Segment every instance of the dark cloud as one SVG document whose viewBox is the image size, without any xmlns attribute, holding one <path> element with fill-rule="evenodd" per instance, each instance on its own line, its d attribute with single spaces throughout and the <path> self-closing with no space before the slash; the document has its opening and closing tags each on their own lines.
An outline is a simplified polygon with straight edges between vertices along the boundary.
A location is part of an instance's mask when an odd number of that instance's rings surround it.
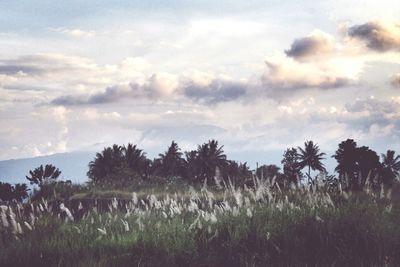
<svg viewBox="0 0 400 267">
<path fill-rule="evenodd" d="M 20 73 L 33 76 L 38 75 L 50 74 L 52 75 L 57 72 L 68 71 L 79 71 L 83 69 L 90 69 L 94 65 L 90 65 L 88 60 L 82 58 L 74 57 L 70 57 L 62 55 L 56 54 L 38 54 L 36 55 L 29 55 L 21 56 L 17 58 L 13 59 L 0 59 L 0 74 L 9 75 L 15 75 Z"/>
<path fill-rule="evenodd" d="M 355 113 L 358 112 L 367 112 L 373 114 L 377 114 L 381 115 L 395 113 L 399 111 L 400 111 L 400 109 L 398 103 L 394 101 L 388 101 L 380 100 L 373 98 L 366 98 L 368 99 L 357 100 L 351 103 L 347 103 L 344 108 L 349 112 Z"/>
<path fill-rule="evenodd" d="M 344 122 L 348 124 L 353 128 L 360 129 L 364 131 L 369 131 L 372 125 L 378 126 L 382 128 L 392 125 L 394 130 L 398 132 L 400 131 L 400 112 L 399 103 L 393 100 L 381 100 L 373 98 L 369 98 L 365 99 L 359 99 L 353 102 L 345 104 L 344 109 L 345 113 L 338 117 L 338 122 Z"/>
<path fill-rule="evenodd" d="M 225 102 L 235 100 L 242 97 L 246 95 L 247 91 L 247 85 L 243 83 L 231 81 L 215 79 L 212 82 L 206 85 L 199 85 L 191 81 L 187 82 L 183 85 L 181 90 L 185 96 L 191 99 L 202 102 L 208 103 L 212 103 Z"/>
<path fill-rule="evenodd" d="M 373 50 L 383 52 L 391 50 L 400 50 L 400 25 L 384 25 L 378 22 L 369 22 L 367 23 L 353 26 L 348 29 L 348 35 L 352 38 L 358 39 L 365 42 L 367 47 Z"/>
<path fill-rule="evenodd" d="M 52 100 L 50 103 L 50 104 L 58 106 L 58 105 L 63 106 L 81 105 L 88 104 L 88 100 L 85 100 L 85 96 L 75 96 L 68 95 L 64 96 L 61 96 Z"/>
<path fill-rule="evenodd" d="M 21 73 L 35 75 L 41 74 L 45 71 L 41 68 L 40 68 L 33 66 L 19 65 L 18 63 L 17 65 L 13 64 L 6 64 L 3 62 L 4 63 L 0 63 L 0 74 L 9 75 L 15 75 Z"/>
<path fill-rule="evenodd" d="M 393 87 L 397 88 L 400 88 L 400 73 L 397 74 L 392 76 L 391 81 L 390 79 L 390 83 Z"/>
<path fill-rule="evenodd" d="M 144 97 L 145 93 L 140 85 L 131 83 L 127 85 L 118 85 L 106 88 L 105 92 L 98 93 L 90 96 L 78 95 L 77 96 L 69 95 L 61 96 L 51 101 L 51 105 L 62 105 L 66 106 L 79 105 L 102 104 L 112 103 L 117 102 L 125 98 Z"/>
<path fill-rule="evenodd" d="M 347 103 L 341 108 L 334 112 L 315 112 L 311 113 L 309 118 L 310 124 L 333 125 L 339 130 L 340 125 L 344 126 L 348 134 L 353 133 L 354 138 L 367 138 L 387 145 L 388 140 L 397 143 L 400 141 L 398 137 L 400 133 L 400 106 L 398 101 L 394 100 L 383 100 L 372 98 L 368 98 L 364 99 L 358 99 L 352 102 Z"/>
<path fill-rule="evenodd" d="M 298 59 L 303 59 L 314 56 L 319 54 L 328 52 L 333 50 L 334 46 L 334 40 L 327 35 L 321 32 L 316 32 L 308 36 L 301 38 L 294 40 L 294 41 L 289 49 L 285 51 L 286 55 Z"/>
<path fill-rule="evenodd" d="M 235 100 L 246 95 L 246 84 L 239 82 L 215 79 L 208 84 L 204 85 L 200 85 L 192 80 L 183 81 L 172 90 L 170 85 L 168 83 L 164 83 L 162 79 L 156 77 L 156 75 L 152 75 L 144 85 L 140 85 L 135 83 L 131 83 L 127 85 L 116 85 L 108 88 L 103 92 L 88 96 L 80 95 L 75 96 L 69 95 L 61 96 L 51 101 L 51 105 L 82 105 L 115 103 L 127 98 L 150 99 L 158 99 L 168 96 L 172 96 L 180 93 L 183 96 L 196 101 L 207 104 L 212 104 Z"/>
<path fill-rule="evenodd" d="M 313 69 L 308 71 L 304 69 L 302 64 L 289 67 L 287 67 L 285 62 L 281 63 L 275 63 L 266 61 L 266 63 L 268 70 L 261 78 L 261 86 L 257 90 L 259 94 L 264 95 L 273 99 L 281 100 L 292 96 L 301 91 L 308 89 L 330 89 L 343 87 L 352 84 L 352 81 L 347 78 Z"/>
</svg>

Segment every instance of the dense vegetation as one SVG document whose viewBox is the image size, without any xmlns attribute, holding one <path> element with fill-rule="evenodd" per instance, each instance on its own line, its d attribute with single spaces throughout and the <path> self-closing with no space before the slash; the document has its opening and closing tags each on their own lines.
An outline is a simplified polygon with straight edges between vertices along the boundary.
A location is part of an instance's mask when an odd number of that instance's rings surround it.
<svg viewBox="0 0 400 267">
<path fill-rule="evenodd" d="M 2 220 L 0 235 L 0 261 L 3 266 L 155 266 L 185 266 L 189 264 L 196 266 L 245 266 L 249 265 L 264 266 L 316 265 L 321 266 L 398 266 L 400 262 L 399 192 L 394 189 L 375 193 L 369 186 L 359 193 L 327 193 L 321 176 L 317 185 L 311 188 L 304 186 L 283 191 L 273 179 L 255 179 L 255 187 L 235 187 L 229 184 L 227 188 L 216 190 L 205 186 L 196 190 L 192 188 L 178 194 L 162 194 L 130 193 L 130 199 L 122 201 L 115 198 L 109 201 L 105 211 L 101 212 L 97 205 L 91 206 L 84 202 L 70 210 L 62 203 L 58 206 L 52 206 L 47 201 L 37 202 L 30 206 L 1 207 L 0 216 Z"/>
<path fill-rule="evenodd" d="M 303 147 L 289 148 L 283 152 L 282 169 L 275 165 L 261 165 L 252 172 L 246 164 L 229 160 L 218 142 L 213 140 L 198 146 L 195 151 L 181 152 L 177 144 L 173 141 L 166 151 L 153 160 L 148 159 L 143 151 L 134 145 L 106 147 L 89 164 L 88 185 L 75 185 L 68 181 L 57 181 L 61 171 L 51 165 L 41 166 L 30 172 L 26 178 L 35 186 L 28 200 L 21 203 L 27 196 L 27 185 L 0 184 L 0 197 L 4 205 L 0 206 L 0 266 L 125 266 L 129 265 L 154 266 L 183 266 L 191 264 L 197 266 L 262 266 L 266 265 L 291 266 L 321 265 L 326 266 L 398 266 L 400 262 L 400 187 L 398 180 L 400 169 L 400 157 L 392 149 L 381 155 L 364 146 L 359 147 L 354 140 L 349 139 L 340 143 L 333 157 L 337 160 L 336 176 L 326 172 L 323 162 L 325 155 L 313 141 L 306 141 Z M 312 178 L 311 170 L 320 172 Z"/>
<path fill-rule="evenodd" d="M 198 149 L 182 153 L 174 141 L 164 154 L 160 154 L 158 158 L 151 160 L 147 158 L 145 153 L 135 145 L 120 146 L 116 145 L 104 149 L 101 153 L 97 153 L 96 158 L 89 163 L 88 176 L 93 184 L 100 184 L 106 182 L 116 183 L 130 181 L 138 178 L 145 180 L 154 177 L 162 177 L 168 179 L 179 178 L 191 183 L 202 183 L 206 180 L 209 185 L 219 184 L 229 179 L 234 181 L 238 184 L 244 184 L 252 177 L 252 173 L 246 163 L 241 163 L 228 159 L 223 150 L 223 146 L 219 146 L 217 141 L 212 140 L 197 147 Z M 382 163 L 376 152 L 365 146 L 359 147 L 351 138 L 340 143 L 337 151 L 333 156 L 338 162 L 336 169 L 339 177 L 329 176 L 332 181 L 336 180 L 336 185 L 340 184 L 344 189 L 359 190 L 366 183 L 370 183 L 377 187 L 381 185 L 391 186 L 400 171 L 400 157 L 395 155 L 394 151 L 388 150 L 386 154 L 382 154 Z M 306 141 L 303 147 L 289 148 L 284 152 L 282 161 L 283 173 L 279 172 L 281 168 L 275 165 L 264 165 L 257 167 L 254 173 L 259 177 L 276 177 L 281 186 L 300 183 L 304 177 L 308 177 L 307 182 L 312 183 L 311 170 L 327 174 L 323 162 L 325 155 L 313 141 Z M 305 175 L 301 172 L 305 167 L 307 171 Z"/>
</svg>

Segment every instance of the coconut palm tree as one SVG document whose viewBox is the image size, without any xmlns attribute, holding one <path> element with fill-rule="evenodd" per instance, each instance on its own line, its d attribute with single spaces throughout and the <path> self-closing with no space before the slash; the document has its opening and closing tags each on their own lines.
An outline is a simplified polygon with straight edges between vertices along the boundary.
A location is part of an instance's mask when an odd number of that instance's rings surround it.
<svg viewBox="0 0 400 267">
<path fill-rule="evenodd" d="M 163 154 L 159 154 L 159 159 L 155 159 L 155 173 L 159 174 L 166 177 L 177 176 L 181 176 L 182 174 L 183 163 L 182 154 L 179 147 L 178 148 L 178 144 L 173 141 L 172 142 L 167 151 Z"/>
<path fill-rule="evenodd" d="M 395 156 L 395 151 L 391 150 L 387 150 L 386 154 L 381 154 L 382 160 L 382 164 L 384 168 L 386 168 L 396 176 L 399 176 L 400 172 L 400 155 Z"/>
<path fill-rule="evenodd" d="M 103 180 L 107 175 L 111 174 L 116 167 L 114 161 L 113 162 L 112 150 L 109 146 L 102 151 L 103 152 L 97 153 L 96 152 L 96 156 L 94 160 L 89 162 L 89 170 L 87 174 L 89 178 L 96 182 Z"/>
<path fill-rule="evenodd" d="M 200 173 L 200 165 L 199 163 L 197 150 L 191 150 L 193 151 L 189 151 L 185 152 L 184 167 L 184 178 L 188 179 L 189 180 L 196 180 L 196 176 Z"/>
<path fill-rule="evenodd" d="M 123 158 L 124 162 L 127 166 L 129 168 L 135 172 L 139 173 L 143 173 L 145 166 L 146 159 L 145 152 L 137 147 L 137 146 L 130 143 L 128 143 L 128 145 L 122 147 Z"/>
<path fill-rule="evenodd" d="M 208 142 L 198 146 L 197 150 L 186 153 L 186 158 L 185 162 L 186 168 L 186 175 L 190 175 L 189 179 L 190 178 L 201 182 L 206 179 L 210 182 L 212 182 L 218 167 L 222 173 L 225 173 L 225 170 L 228 164 L 228 162 L 223 150 L 223 146 L 218 146 L 218 141 L 214 140 L 209 140 Z"/>
<path fill-rule="evenodd" d="M 320 153 L 320 150 L 317 144 L 314 144 L 313 141 L 306 141 L 304 144 L 304 149 L 300 147 L 298 147 L 299 152 L 298 154 L 299 164 L 299 168 L 302 169 L 307 166 L 308 166 L 308 176 L 310 180 L 311 170 L 325 171 L 324 164 L 320 161 L 326 158 L 322 157 L 326 154 L 324 152 Z"/>
<path fill-rule="evenodd" d="M 122 147 L 115 144 L 111 147 L 107 147 L 103 149 L 100 153 L 96 153 L 95 159 L 89 163 L 89 170 L 87 174 L 89 178 L 96 182 L 106 179 L 107 176 L 114 174 L 120 169 L 124 162 L 124 156 Z"/>
<path fill-rule="evenodd" d="M 394 179 L 400 175 L 400 155 L 395 156 L 395 151 L 391 150 L 387 150 L 386 154 L 381 154 L 382 162 L 382 170 L 381 177 L 383 182 L 387 184 L 391 183 Z"/>
<path fill-rule="evenodd" d="M 218 147 L 218 141 L 214 140 L 210 140 L 209 142 L 204 144 L 198 148 L 198 154 L 200 161 L 201 171 L 202 169 L 201 177 L 204 179 L 208 179 L 208 181 L 211 181 L 215 175 L 215 173 L 217 166 L 223 173 L 227 165 L 227 158 L 223 150 L 223 146 Z"/>
</svg>

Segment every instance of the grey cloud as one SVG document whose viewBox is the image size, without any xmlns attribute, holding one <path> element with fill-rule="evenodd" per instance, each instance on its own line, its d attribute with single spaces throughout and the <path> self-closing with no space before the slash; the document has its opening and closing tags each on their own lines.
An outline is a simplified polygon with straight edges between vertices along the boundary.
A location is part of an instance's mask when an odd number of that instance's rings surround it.
<svg viewBox="0 0 400 267">
<path fill-rule="evenodd" d="M 191 80 L 189 81 L 181 82 L 173 92 L 166 95 L 160 87 L 160 83 L 155 83 L 154 81 L 156 76 L 152 75 L 144 85 L 140 85 L 135 83 L 131 83 L 127 85 L 117 85 L 109 87 L 103 92 L 88 96 L 80 95 L 64 95 L 52 100 L 50 104 L 55 105 L 79 105 L 102 104 L 118 102 L 126 98 L 153 99 L 158 99 L 167 96 L 172 96 L 180 93 L 185 97 L 206 104 L 212 104 L 235 100 L 246 95 L 246 84 L 239 82 L 215 79 L 210 83 L 206 85 L 201 85 L 197 84 Z"/>
<path fill-rule="evenodd" d="M 212 103 L 225 102 L 235 100 L 242 97 L 246 95 L 247 91 L 247 85 L 243 83 L 239 82 L 230 81 L 215 79 L 208 85 L 199 85 L 193 82 L 194 81 L 186 82 L 182 87 L 182 91 L 185 96 L 191 99 L 202 102 L 208 103 Z"/>
<path fill-rule="evenodd" d="M 340 77 L 330 76 L 326 76 L 321 79 L 318 83 L 311 83 L 306 80 L 302 81 L 301 80 L 291 81 L 284 82 L 280 83 L 268 80 L 268 78 L 264 78 L 264 87 L 280 90 L 287 90 L 289 94 L 290 92 L 293 93 L 293 90 L 298 90 L 310 88 L 323 89 L 330 89 L 339 88 L 350 84 L 350 80 L 346 78 Z"/>
<path fill-rule="evenodd" d="M 334 41 L 325 34 L 318 32 L 303 38 L 295 39 L 290 48 L 291 49 L 285 50 L 286 55 L 298 59 L 302 59 L 319 54 L 333 50 L 334 46 Z"/>
<path fill-rule="evenodd" d="M 90 66 L 89 62 L 85 59 L 73 57 L 69 57 L 61 55 L 55 54 L 39 54 L 35 55 L 29 55 L 21 56 L 17 58 L 13 59 L 4 59 L 0 60 L 0 74 L 10 75 L 14 75 L 19 73 L 23 73 L 29 75 L 40 75 L 48 73 L 52 73 L 61 71 L 74 70 L 78 70 L 84 68 L 89 68 Z"/>
<path fill-rule="evenodd" d="M 35 75 L 40 74 L 44 72 L 44 70 L 40 68 L 32 66 L 21 65 L 15 64 L 7 64 L 3 62 L 1 63 L 0 64 L 0 74 L 9 75 L 14 75 L 20 73 L 30 74 Z"/>
<path fill-rule="evenodd" d="M 393 87 L 397 88 L 400 88 L 400 73 L 397 74 L 392 76 L 391 81 L 390 79 L 390 83 Z"/>
<path fill-rule="evenodd" d="M 144 88 L 136 84 L 131 83 L 127 85 L 118 85 L 106 88 L 104 92 L 99 93 L 89 96 L 80 95 L 76 96 L 70 95 L 61 96 L 51 101 L 50 104 L 55 105 L 61 105 L 68 106 L 79 105 L 102 104 L 112 103 L 117 102 L 125 98 L 141 97 L 145 95 L 145 93 L 142 89 Z"/>
<path fill-rule="evenodd" d="M 58 106 L 59 105 L 65 106 L 78 105 L 83 105 L 88 103 L 88 101 L 84 99 L 84 96 L 75 96 L 68 95 L 64 96 L 61 96 L 51 101 L 50 104 Z"/>
<path fill-rule="evenodd" d="M 102 104 L 116 102 L 124 98 L 130 98 L 140 96 L 144 93 L 140 92 L 141 88 L 139 85 L 130 83 L 132 84 L 130 84 L 126 86 L 117 86 L 109 87 L 106 89 L 104 93 L 95 94 L 88 99 L 88 104 Z"/>
<path fill-rule="evenodd" d="M 363 112 L 378 113 L 381 115 L 391 113 L 395 113 L 400 110 L 397 103 L 393 101 L 388 101 L 378 100 L 374 98 L 366 98 L 368 99 L 358 100 L 354 101 L 356 102 L 351 103 L 347 103 L 345 106 L 346 110 L 350 112 Z"/>
<path fill-rule="evenodd" d="M 348 29 L 348 35 L 353 38 L 361 40 L 365 42 L 367 47 L 373 50 L 384 52 L 390 50 L 400 50 L 400 25 L 387 26 L 377 22 L 369 22 L 367 23 L 353 26 Z"/>
<path fill-rule="evenodd" d="M 399 103 L 393 100 L 380 100 L 373 98 L 368 98 L 366 99 L 359 99 L 353 102 L 347 103 L 344 106 L 342 111 L 333 113 L 315 113 L 310 115 L 313 122 L 323 122 L 325 123 L 329 121 L 341 123 L 348 125 L 349 128 L 360 130 L 363 132 L 369 132 L 372 126 L 374 125 L 382 129 L 388 126 L 392 126 L 392 131 L 400 133 L 400 110 Z"/>
<path fill-rule="evenodd" d="M 308 89 L 333 89 L 351 85 L 352 81 L 345 77 L 341 77 L 326 73 L 307 74 L 307 76 L 301 75 L 296 76 L 295 73 L 287 73 L 283 71 L 284 66 L 283 64 L 268 62 L 267 60 L 266 64 L 270 70 L 262 75 L 260 87 L 255 90 L 260 94 L 277 100 L 281 100 L 291 96 L 301 91 Z"/>
<path fill-rule="evenodd" d="M 363 100 L 358 100 L 353 103 L 347 104 L 346 103 L 345 108 L 350 114 L 350 116 L 345 116 L 340 119 L 349 124 L 353 127 L 358 128 L 366 132 L 370 131 L 372 126 L 376 126 L 382 129 L 389 126 L 392 128 L 390 132 L 396 136 L 400 133 L 400 112 L 399 103 L 395 101 L 391 100 L 380 100 L 368 98 Z"/>
<path fill-rule="evenodd" d="M 396 149 L 400 144 L 400 107 L 399 103 L 393 100 L 385 100 L 371 99 L 367 98 L 348 103 L 334 112 L 328 110 L 324 112 L 320 111 L 310 113 L 309 121 L 308 125 L 321 125 L 321 129 L 326 129 L 326 136 L 333 136 L 335 141 L 344 140 L 350 137 L 366 144 L 373 146 L 382 152 L 389 148 Z M 333 132 L 328 132 L 329 126 Z"/>
</svg>

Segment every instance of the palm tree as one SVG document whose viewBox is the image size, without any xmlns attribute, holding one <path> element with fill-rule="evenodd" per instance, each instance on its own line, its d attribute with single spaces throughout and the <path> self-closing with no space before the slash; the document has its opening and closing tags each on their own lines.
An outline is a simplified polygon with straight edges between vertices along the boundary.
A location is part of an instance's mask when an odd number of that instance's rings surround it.
<svg viewBox="0 0 400 267">
<path fill-rule="evenodd" d="M 383 167 L 389 169 L 395 176 L 399 176 L 400 172 L 400 155 L 395 156 L 395 151 L 391 150 L 387 150 L 387 153 L 385 154 L 381 154 L 382 159 L 382 163 Z"/>
<path fill-rule="evenodd" d="M 386 154 L 381 154 L 382 162 L 382 172 L 381 176 L 384 183 L 391 183 L 394 179 L 400 175 L 400 155 L 395 156 L 395 151 L 391 150 L 387 150 Z"/>
<path fill-rule="evenodd" d="M 104 148 L 102 152 L 96 154 L 95 159 L 89 163 L 89 170 L 87 174 L 89 178 L 96 182 L 103 180 L 108 176 L 116 173 L 120 169 L 123 164 L 124 160 L 123 148 L 115 144 L 111 147 Z"/>
<path fill-rule="evenodd" d="M 61 172 L 59 169 L 54 166 L 50 164 L 46 164 L 44 168 L 43 165 L 41 165 L 33 170 L 29 171 L 30 177 L 26 175 L 26 179 L 30 181 L 31 184 L 36 184 L 40 186 L 41 186 L 45 183 L 48 183 L 54 181 L 60 176 Z"/>
<path fill-rule="evenodd" d="M 198 152 L 199 157 L 201 161 L 200 163 L 202 168 L 202 177 L 208 179 L 210 182 L 215 175 L 215 173 L 217 166 L 223 173 L 227 164 L 227 158 L 223 150 L 223 146 L 218 147 L 218 141 L 214 140 L 211 140 L 207 143 L 206 143 L 199 147 Z"/>
<path fill-rule="evenodd" d="M 338 149 L 332 157 L 336 159 L 338 164 L 334 170 L 339 173 L 339 179 L 343 182 L 346 177 L 350 178 L 348 182 L 350 187 L 354 187 L 355 179 L 358 172 L 358 168 L 357 159 L 359 154 L 358 152 L 357 143 L 352 139 L 348 139 L 343 141 L 338 145 Z"/>
<path fill-rule="evenodd" d="M 145 152 L 137 147 L 137 146 L 130 143 L 127 144 L 129 145 L 122 147 L 123 156 L 125 161 L 125 162 L 129 168 L 136 172 L 141 173 L 144 171 L 144 167 L 146 159 Z"/>
<path fill-rule="evenodd" d="M 188 179 L 189 180 L 195 180 L 198 173 L 200 173 L 200 166 L 198 158 L 198 154 L 197 150 L 193 150 L 191 151 L 185 152 L 184 167 L 184 178 Z"/>
<path fill-rule="evenodd" d="M 186 153 L 186 158 L 185 162 L 186 168 L 186 175 L 192 176 L 189 178 L 203 182 L 206 178 L 208 182 L 212 182 L 214 177 L 216 173 L 216 169 L 219 168 L 223 174 L 224 173 L 228 164 L 228 162 L 223 150 L 223 146 L 218 146 L 218 141 L 214 140 L 207 141 L 209 142 L 198 146 L 197 150 Z"/>
<path fill-rule="evenodd" d="M 158 173 L 163 176 L 167 177 L 174 176 L 178 176 L 182 175 L 182 171 L 183 163 L 182 154 L 180 151 L 180 147 L 179 149 L 178 144 L 173 141 L 172 142 L 170 146 L 167 151 L 163 154 L 159 154 L 160 158 L 155 160 L 157 166 L 155 172 Z"/>
<path fill-rule="evenodd" d="M 89 162 L 89 170 L 87 174 L 89 178 L 96 182 L 103 180 L 107 177 L 107 175 L 111 174 L 116 167 L 114 163 L 112 154 L 112 149 L 109 147 L 104 149 L 101 153 L 96 153 L 96 156 L 94 160 Z"/>
<path fill-rule="evenodd" d="M 299 162 L 299 168 L 302 169 L 307 166 L 308 166 L 308 178 L 311 179 L 310 172 L 311 174 L 311 169 L 314 170 L 325 171 L 324 164 L 320 161 L 326 158 L 322 157 L 326 154 L 325 153 L 321 153 L 320 154 L 318 145 L 313 143 L 313 141 L 306 141 L 304 144 L 304 149 L 298 146 L 298 150 L 301 152 L 298 154 Z"/>
</svg>

